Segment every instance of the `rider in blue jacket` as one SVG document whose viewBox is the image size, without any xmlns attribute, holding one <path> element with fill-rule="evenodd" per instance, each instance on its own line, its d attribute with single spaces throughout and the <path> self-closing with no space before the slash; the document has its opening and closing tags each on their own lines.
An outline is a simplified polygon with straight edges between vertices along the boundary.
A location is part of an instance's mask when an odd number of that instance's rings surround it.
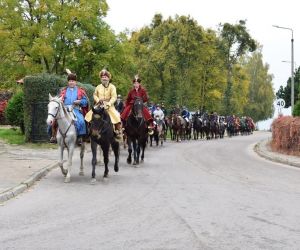
<svg viewBox="0 0 300 250">
<path fill-rule="evenodd" d="M 183 107 L 183 109 L 181 113 L 182 117 L 187 121 L 188 124 L 189 122 L 190 113 L 186 107 Z"/>
</svg>

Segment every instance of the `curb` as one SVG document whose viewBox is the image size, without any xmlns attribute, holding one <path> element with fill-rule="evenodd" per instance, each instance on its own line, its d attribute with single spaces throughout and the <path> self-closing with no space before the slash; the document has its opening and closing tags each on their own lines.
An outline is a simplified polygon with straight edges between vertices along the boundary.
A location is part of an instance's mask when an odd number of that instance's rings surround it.
<svg viewBox="0 0 300 250">
<path fill-rule="evenodd" d="M 53 163 L 55 164 L 51 164 L 41 169 L 32 174 L 28 179 L 22 182 L 16 186 L 12 188 L 8 189 L 1 193 L 0 194 L 0 203 L 4 202 L 14 197 L 23 192 L 30 187 L 38 180 L 40 179 L 53 169 L 57 167 L 58 167 L 58 163 Z"/>
<path fill-rule="evenodd" d="M 260 156 L 268 160 L 279 163 L 285 164 L 291 166 L 300 168 L 300 157 L 289 155 L 282 154 L 277 152 L 274 152 L 269 149 L 267 144 L 268 142 L 268 140 L 264 140 L 259 142 L 254 146 L 254 151 Z"/>
</svg>

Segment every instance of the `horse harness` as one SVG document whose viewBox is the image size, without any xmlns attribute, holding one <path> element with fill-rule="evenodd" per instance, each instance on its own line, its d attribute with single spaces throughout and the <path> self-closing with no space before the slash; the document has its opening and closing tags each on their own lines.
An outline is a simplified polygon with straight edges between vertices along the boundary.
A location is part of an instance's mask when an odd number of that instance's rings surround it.
<svg viewBox="0 0 300 250">
<path fill-rule="evenodd" d="M 68 147 L 65 141 L 66 136 L 71 126 L 74 125 L 74 121 L 73 118 L 69 125 L 66 131 L 65 132 L 64 134 L 58 126 L 58 129 L 63 138 L 63 142 L 65 147 L 68 149 Z M 48 115 L 50 115 L 55 119 L 57 120 L 62 119 L 61 117 L 57 118 L 57 117 L 59 110 L 58 108 L 57 111 L 55 115 L 51 114 L 53 113 L 48 113 Z M 51 100 L 51 102 L 56 102 L 60 107 L 61 103 L 55 100 Z"/>
</svg>

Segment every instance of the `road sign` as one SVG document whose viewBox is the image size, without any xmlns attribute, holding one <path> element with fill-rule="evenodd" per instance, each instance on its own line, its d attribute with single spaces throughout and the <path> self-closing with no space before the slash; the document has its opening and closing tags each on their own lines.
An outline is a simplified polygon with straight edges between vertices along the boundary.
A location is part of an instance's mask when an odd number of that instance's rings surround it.
<svg viewBox="0 0 300 250">
<path fill-rule="evenodd" d="M 276 100 L 276 106 L 279 108 L 284 108 L 285 107 L 285 103 L 284 99 L 280 98 Z"/>
</svg>

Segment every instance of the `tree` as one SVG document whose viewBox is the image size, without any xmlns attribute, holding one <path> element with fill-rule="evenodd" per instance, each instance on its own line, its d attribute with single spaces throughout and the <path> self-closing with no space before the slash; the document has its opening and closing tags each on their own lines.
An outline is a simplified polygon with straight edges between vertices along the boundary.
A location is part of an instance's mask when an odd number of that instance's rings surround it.
<svg viewBox="0 0 300 250">
<path fill-rule="evenodd" d="M 291 106 L 291 77 L 289 77 L 289 78 L 287 81 L 286 87 L 284 87 L 281 85 L 279 89 L 276 93 L 276 97 L 279 98 L 281 98 L 285 100 L 285 108 L 287 108 Z M 300 99 L 300 95 L 299 97 L 300 91 L 300 67 L 297 69 L 296 69 L 294 77 L 294 93 L 295 103 L 297 103 Z"/>
<path fill-rule="evenodd" d="M 254 39 L 252 39 L 246 28 L 246 21 L 240 20 L 238 24 L 233 25 L 228 23 L 220 24 L 220 38 L 222 42 L 222 50 L 224 54 L 227 72 L 227 85 L 224 97 L 224 103 L 225 113 L 230 113 L 234 109 L 231 98 L 233 93 L 232 89 L 233 83 L 232 81 L 234 65 L 237 63 L 239 58 L 244 55 L 248 52 L 252 52 L 256 50 L 256 43 Z"/>
<path fill-rule="evenodd" d="M 82 68 L 86 69 L 89 75 L 92 71 L 89 67 L 95 63 L 95 54 L 104 53 L 110 49 L 114 35 L 102 19 L 106 14 L 108 7 L 105 0 L 86 0 L 78 1 L 72 0 L 68 1 L 60 0 L 24 0 L 18 1 L 4 0 L 0 2 L 0 32 L 1 46 L 0 57 L 3 63 L 0 70 L 9 72 L 16 71 L 13 75 L 19 74 L 23 76 L 28 73 L 42 72 L 61 74 L 67 65 L 77 65 L 77 69 Z"/>
<path fill-rule="evenodd" d="M 274 110 L 273 104 L 275 95 L 272 84 L 272 75 L 268 74 L 269 68 L 268 64 L 263 64 L 261 49 L 246 59 L 245 68 L 250 82 L 246 108 L 245 106 L 244 114 L 251 116 L 255 121 L 264 120 L 273 116 Z"/>
</svg>

